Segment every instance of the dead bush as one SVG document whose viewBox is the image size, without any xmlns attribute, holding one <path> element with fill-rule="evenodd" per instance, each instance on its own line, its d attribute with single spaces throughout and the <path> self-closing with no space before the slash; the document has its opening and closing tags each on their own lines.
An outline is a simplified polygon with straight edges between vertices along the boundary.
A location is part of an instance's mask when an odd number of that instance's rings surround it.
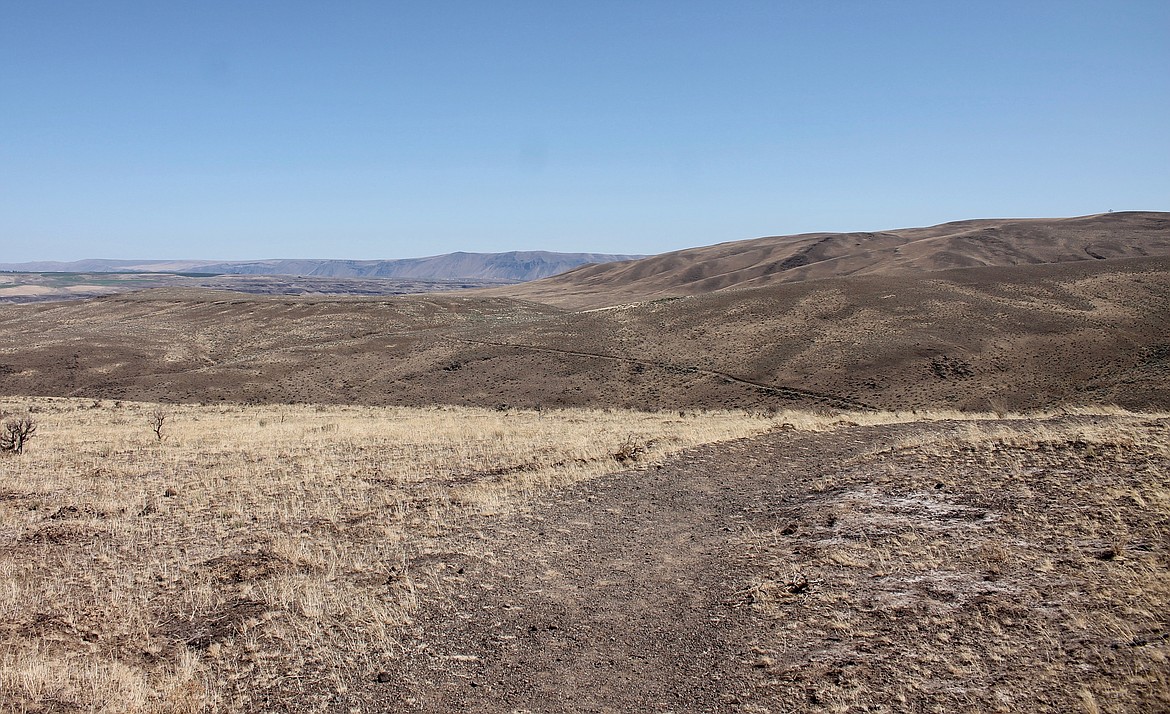
<svg viewBox="0 0 1170 714">
<path fill-rule="evenodd" d="M 36 433 L 37 425 L 30 415 L 7 418 L 3 424 L 3 429 L 0 433 L 0 452 L 22 453 L 25 445 Z"/>
<path fill-rule="evenodd" d="M 156 409 L 152 412 L 150 422 L 152 431 L 154 432 L 158 440 L 161 441 L 164 439 L 163 430 L 164 425 L 168 416 L 167 412 L 161 409 Z"/>
</svg>

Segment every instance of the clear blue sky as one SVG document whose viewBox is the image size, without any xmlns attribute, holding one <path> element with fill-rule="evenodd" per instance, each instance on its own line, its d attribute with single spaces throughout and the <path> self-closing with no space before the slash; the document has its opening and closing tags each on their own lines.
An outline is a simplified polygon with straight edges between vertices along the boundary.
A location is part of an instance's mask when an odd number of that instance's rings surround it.
<svg viewBox="0 0 1170 714">
<path fill-rule="evenodd" d="M 873 0 L 737 2 L 621 1 L 232 2 L 0 0 L 0 262 L 91 257 L 246 259 L 272 257 L 395 258 L 455 251 L 547 250 L 649 253 L 757 236 L 823 230 L 888 229 L 978 217 L 1076 215 L 1124 209 L 1170 210 L 1170 1 L 888 2 Z"/>
</svg>

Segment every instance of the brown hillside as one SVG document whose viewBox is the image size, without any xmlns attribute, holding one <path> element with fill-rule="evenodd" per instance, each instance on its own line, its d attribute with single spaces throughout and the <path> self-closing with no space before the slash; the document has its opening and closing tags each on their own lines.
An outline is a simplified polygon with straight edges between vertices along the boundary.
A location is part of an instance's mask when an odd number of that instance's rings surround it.
<svg viewBox="0 0 1170 714">
<path fill-rule="evenodd" d="M 775 285 L 575 313 L 536 303 L 463 294 L 370 299 L 256 297 L 229 293 L 151 291 L 84 302 L 9 307 L 0 319 L 6 340 L 0 351 L 0 393 L 197 402 L 316 402 L 378 404 L 585 405 L 663 408 L 803 406 L 909 408 L 1029 408 L 1062 404 L 1115 402 L 1132 408 L 1170 405 L 1170 258 L 1142 258 L 828 279 Z"/>
<path fill-rule="evenodd" d="M 1170 255 L 1170 212 L 1119 212 L 1064 219 L 1003 219 L 969 220 L 928 227 L 877 232 L 821 233 L 761 238 L 677 251 L 630 262 L 587 266 L 548 279 L 496 290 L 492 293 L 576 308 L 602 306 L 662 297 L 702 294 L 726 289 L 858 275 L 877 275 L 973 267 L 1075 262 L 1117 258 Z"/>
</svg>

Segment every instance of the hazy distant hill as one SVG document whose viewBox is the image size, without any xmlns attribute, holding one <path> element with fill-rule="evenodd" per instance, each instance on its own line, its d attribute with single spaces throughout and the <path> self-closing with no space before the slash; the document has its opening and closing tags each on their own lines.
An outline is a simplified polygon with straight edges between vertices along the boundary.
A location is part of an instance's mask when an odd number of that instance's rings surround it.
<svg viewBox="0 0 1170 714">
<path fill-rule="evenodd" d="M 181 260 L 129 260 L 85 259 L 76 261 L 37 261 L 0 264 L 0 271 L 33 272 L 58 272 L 81 273 L 119 272 L 188 272 L 200 270 L 202 266 L 211 264 L 213 261 Z"/>
<path fill-rule="evenodd" d="M 0 264 L 0 270 L 28 272 L 196 272 L 243 275 L 291 275 L 342 278 L 403 278 L 432 280 L 461 279 L 479 279 L 525 281 L 548 277 L 586 264 L 630 260 L 641 256 L 588 253 L 561 253 L 545 251 L 512 251 L 503 253 L 469 253 L 463 252 L 413 259 L 379 260 L 280 259 L 253 261 L 211 261 L 201 260 L 145 261 L 92 259 L 70 262 L 45 261 L 9 264 Z"/>
<path fill-rule="evenodd" d="M 717 291 L 849 276 L 906 274 L 960 268 L 1059 263 L 1170 255 L 1170 212 L 1117 212 L 1080 217 L 1051 219 L 984 219 L 953 222 L 930 227 L 871 232 L 819 233 L 759 238 L 675 251 L 621 264 L 586 266 L 539 282 L 499 289 L 498 294 L 550 303 L 565 307 L 595 307 L 655 298 L 705 294 Z"/>
</svg>

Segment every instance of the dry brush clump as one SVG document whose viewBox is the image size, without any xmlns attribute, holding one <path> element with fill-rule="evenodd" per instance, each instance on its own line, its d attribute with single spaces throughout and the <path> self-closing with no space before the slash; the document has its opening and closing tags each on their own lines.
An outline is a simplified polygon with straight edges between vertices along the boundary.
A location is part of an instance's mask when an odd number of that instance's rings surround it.
<svg viewBox="0 0 1170 714">
<path fill-rule="evenodd" d="M 428 554 L 458 546 L 464 557 L 491 559 L 474 538 L 449 538 L 474 521 L 481 524 L 520 507 L 544 490 L 622 468 L 612 454 L 630 440 L 640 445 L 639 466 L 691 445 L 760 433 L 775 422 L 739 413 L 709 413 L 695 419 L 607 410 L 502 411 L 458 408 L 266 407 L 203 407 L 37 399 L 38 448 L 0 461 L 0 699 L 0 711 L 71 710 L 121 712 L 254 711 L 296 702 L 296 708 L 313 709 L 399 651 L 398 629 L 408 624 L 421 598 L 442 597 L 446 574 Z"/>
</svg>

